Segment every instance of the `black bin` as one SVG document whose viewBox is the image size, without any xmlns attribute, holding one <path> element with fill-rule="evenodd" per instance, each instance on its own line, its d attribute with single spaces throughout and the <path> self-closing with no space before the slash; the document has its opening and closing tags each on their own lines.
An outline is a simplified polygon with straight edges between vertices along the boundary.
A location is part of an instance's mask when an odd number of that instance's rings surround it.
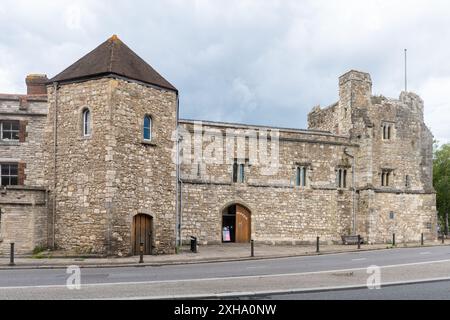
<svg viewBox="0 0 450 320">
<path fill-rule="evenodd" d="M 191 235 L 191 239 L 190 243 L 191 247 L 191 252 L 196 253 L 197 253 L 197 238 L 192 236 Z"/>
</svg>

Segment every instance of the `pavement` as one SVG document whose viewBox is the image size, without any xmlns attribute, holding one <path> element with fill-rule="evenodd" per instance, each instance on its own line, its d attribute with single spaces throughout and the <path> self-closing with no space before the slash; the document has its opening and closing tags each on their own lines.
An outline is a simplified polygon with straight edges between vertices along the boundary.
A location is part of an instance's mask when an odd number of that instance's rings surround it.
<svg viewBox="0 0 450 320">
<path fill-rule="evenodd" d="M 270 259 L 171 265 L 164 266 L 92 268 L 80 270 L 80 287 L 74 288 L 69 286 L 72 273 L 62 269 L 42 269 L 0 270 L 0 299 L 183 299 L 212 299 L 243 298 L 270 299 L 276 296 L 296 298 L 320 294 L 324 297 L 342 292 L 352 293 L 366 290 L 372 275 L 377 274 L 380 286 L 379 297 L 386 289 L 386 297 L 390 295 L 393 287 L 402 288 L 407 285 L 423 286 L 429 288 L 431 283 L 450 282 L 450 246 L 431 246 L 430 247 L 404 248 L 351 252 Z M 397 289 L 398 299 L 407 298 L 408 289 Z M 441 289 L 441 299 L 450 299 L 450 292 Z M 422 294 L 422 298 L 426 298 L 426 289 Z M 420 291 L 416 291 L 416 296 L 420 296 Z"/>
<path fill-rule="evenodd" d="M 65 256 L 60 252 L 47 252 L 41 253 L 38 257 L 26 256 L 19 256 L 15 257 L 15 266 L 9 266 L 10 259 L 7 255 L 0 256 L 0 270 L 11 269 L 28 269 L 37 268 L 41 269 L 66 268 L 67 266 L 76 265 L 82 268 L 104 268 L 142 266 L 158 266 L 184 264 L 190 264 L 214 262 L 224 262 L 267 259 L 330 254 L 350 252 L 381 250 L 393 247 L 387 244 L 369 245 L 362 245 L 360 250 L 356 245 L 320 245 L 320 253 L 316 253 L 316 245 L 305 245 L 277 246 L 258 244 L 255 245 L 255 257 L 250 257 L 250 244 L 225 244 L 220 245 L 199 246 L 199 253 L 191 253 L 189 247 L 183 247 L 178 254 L 168 255 L 162 255 L 144 256 L 144 263 L 140 265 L 138 256 L 126 257 L 113 257 L 107 258 L 83 256 Z M 420 244 L 399 244 L 396 248 L 420 247 Z M 428 242 L 423 247 L 443 246 L 440 242 Z"/>
</svg>

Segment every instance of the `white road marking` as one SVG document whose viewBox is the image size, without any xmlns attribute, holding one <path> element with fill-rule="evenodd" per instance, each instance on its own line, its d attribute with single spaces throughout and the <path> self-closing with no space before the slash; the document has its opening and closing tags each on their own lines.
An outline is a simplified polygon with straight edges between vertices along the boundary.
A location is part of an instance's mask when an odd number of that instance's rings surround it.
<svg viewBox="0 0 450 320">
<path fill-rule="evenodd" d="M 246 276 L 234 276 L 210 278 L 189 279 L 169 280 L 144 281 L 138 282 L 128 282 L 106 283 L 101 283 L 81 284 L 82 288 L 97 287 L 128 285 L 139 285 L 154 284 L 175 283 L 197 282 L 216 281 L 235 280 L 252 279 L 277 278 L 283 277 L 308 275 L 332 273 L 336 273 L 358 271 L 364 271 L 368 268 L 352 268 L 348 269 L 327 270 L 311 272 L 295 273 L 273 274 Z M 444 259 L 446 260 L 441 260 L 421 262 L 403 264 L 379 266 L 381 268 L 395 268 L 409 266 L 413 266 L 442 263 L 449 263 L 450 259 Z M 37 288 L 66 288 L 66 285 L 40 285 L 38 286 L 27 286 L 5 287 L 0 287 L 0 290 L 26 289 Z"/>
<path fill-rule="evenodd" d="M 420 255 L 429 255 L 432 253 L 430 252 L 421 252 Z"/>
<path fill-rule="evenodd" d="M 366 258 L 360 258 L 356 259 L 352 259 L 352 261 L 363 261 L 368 259 Z"/>
<path fill-rule="evenodd" d="M 159 300 L 182 299 L 194 299 L 217 298 L 232 298 L 239 297 L 277 295 L 297 294 L 330 291 L 336 291 L 362 289 L 368 289 L 366 284 L 364 285 L 355 285 L 343 286 L 327 287 L 305 288 L 282 290 L 261 291 L 249 292 L 233 292 L 213 294 L 182 295 L 180 296 L 157 296 L 118 298 L 104 298 L 98 300 Z M 416 284 L 445 281 L 449 281 L 450 277 L 445 277 L 441 278 L 432 278 L 419 280 L 403 281 L 381 283 L 381 288 L 401 285 Z"/>
</svg>

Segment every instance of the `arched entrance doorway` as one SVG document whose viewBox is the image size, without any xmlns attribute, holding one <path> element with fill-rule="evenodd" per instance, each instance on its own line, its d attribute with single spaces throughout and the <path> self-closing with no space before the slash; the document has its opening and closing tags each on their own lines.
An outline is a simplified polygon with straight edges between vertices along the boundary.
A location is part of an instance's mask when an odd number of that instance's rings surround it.
<svg viewBox="0 0 450 320">
<path fill-rule="evenodd" d="M 144 214 L 137 214 L 133 219 L 132 233 L 132 237 L 133 255 L 140 255 L 140 244 L 143 243 L 144 248 L 144 255 L 152 255 L 153 231 L 153 219 L 151 216 Z"/>
<path fill-rule="evenodd" d="M 222 242 L 227 243 L 249 243 L 251 239 L 251 215 L 250 211 L 241 205 L 236 204 L 228 207 L 222 212 Z"/>
</svg>

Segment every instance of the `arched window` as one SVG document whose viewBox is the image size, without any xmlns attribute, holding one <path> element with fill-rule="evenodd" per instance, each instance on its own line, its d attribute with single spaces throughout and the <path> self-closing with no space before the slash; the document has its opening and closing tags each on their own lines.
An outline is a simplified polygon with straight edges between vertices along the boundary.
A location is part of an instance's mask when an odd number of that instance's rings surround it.
<svg viewBox="0 0 450 320">
<path fill-rule="evenodd" d="M 143 136 L 144 140 L 149 141 L 153 140 L 152 139 L 152 121 L 151 117 L 147 115 L 147 116 L 144 117 L 143 132 Z"/>
<path fill-rule="evenodd" d="M 83 112 L 82 116 L 83 118 L 83 134 L 85 137 L 91 135 L 91 116 L 90 111 L 89 109 L 85 109 Z"/>
</svg>

